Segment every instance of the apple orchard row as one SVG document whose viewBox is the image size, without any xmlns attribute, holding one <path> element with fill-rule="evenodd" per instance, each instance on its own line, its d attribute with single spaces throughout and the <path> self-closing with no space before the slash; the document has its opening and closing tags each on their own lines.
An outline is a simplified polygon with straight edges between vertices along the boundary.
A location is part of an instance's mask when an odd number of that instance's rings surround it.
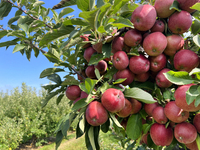
<svg viewBox="0 0 200 150">
<path fill-rule="evenodd" d="M 190 13 L 195 11 L 188 8 L 199 1 L 190 1 L 178 0 L 180 8 L 183 9 L 179 12 L 174 9 L 169 9 L 174 0 L 163 1 L 161 0 L 156 0 L 154 6 L 146 4 L 138 6 L 132 14 L 131 21 L 134 25 L 134 29 L 129 28 L 123 33 L 115 37 L 112 41 L 112 51 L 113 55 L 109 58 L 100 61 L 95 65 L 86 65 L 86 69 L 81 71 L 82 75 L 92 79 L 96 79 L 95 68 L 99 70 L 99 72 L 102 76 L 108 71 L 108 65 L 117 69 L 117 71 L 113 76 L 113 82 L 119 79 L 125 79 L 117 86 L 122 88 L 121 90 L 113 88 L 109 88 L 98 97 L 93 97 L 94 99 L 87 107 L 85 114 L 86 119 L 89 124 L 93 126 L 98 126 L 104 124 L 108 119 L 108 112 L 115 113 L 118 117 L 125 118 L 121 123 L 126 130 L 126 120 L 133 114 L 139 113 L 143 108 L 147 114 L 145 122 L 149 119 L 154 119 L 155 123 L 151 126 L 150 131 L 142 136 L 141 142 L 147 144 L 147 138 L 148 134 L 156 145 L 165 146 L 170 145 L 174 137 L 175 137 L 177 141 L 192 149 L 198 149 L 196 141 L 197 135 L 200 131 L 200 113 L 197 113 L 192 121 L 188 121 L 190 113 L 200 111 L 200 104 L 196 108 L 193 101 L 189 106 L 186 101 L 186 91 L 194 84 L 184 85 L 177 87 L 174 94 L 174 100 L 165 101 L 165 105 L 161 105 L 158 101 L 152 104 L 146 104 L 132 98 L 126 98 L 123 93 L 123 89 L 130 85 L 133 81 L 142 82 L 150 81 L 155 83 L 160 89 L 174 87 L 174 86 L 163 74 L 171 70 L 191 72 L 195 68 L 199 66 L 199 56 L 193 51 L 188 49 L 184 49 L 184 41 L 182 34 L 188 31 L 192 24 L 192 17 Z M 88 94 L 80 89 L 78 85 L 69 85 L 66 91 L 66 96 L 75 103 L 81 99 L 87 98 Z M 88 44 L 84 45 L 84 58 L 88 64 L 91 57 L 98 53 L 102 53 L 102 43 L 98 43 L 94 45 Z M 85 41 L 89 41 L 89 35 L 81 36 Z M 138 51 L 133 56 L 134 49 L 138 47 Z M 170 124 L 166 127 L 166 123 L 170 121 Z M 167 33 L 165 27 L 167 25 L 168 31 Z M 79 76 L 80 81 L 84 79 Z"/>
</svg>

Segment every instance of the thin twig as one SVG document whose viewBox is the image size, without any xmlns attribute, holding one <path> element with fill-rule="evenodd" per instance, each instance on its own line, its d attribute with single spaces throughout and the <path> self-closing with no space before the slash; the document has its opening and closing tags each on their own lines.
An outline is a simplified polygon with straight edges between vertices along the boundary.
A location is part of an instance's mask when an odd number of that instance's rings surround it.
<svg viewBox="0 0 200 150">
<path fill-rule="evenodd" d="M 5 30 L 1 25 L 0 28 L 0 29 Z"/>
<path fill-rule="evenodd" d="M 79 72 L 73 67 L 75 66 L 70 66 L 70 67 L 75 73 L 79 75 L 85 80 L 86 78 Z"/>
<path fill-rule="evenodd" d="M 20 7 L 16 5 L 12 2 L 9 0 L 6 1 L 8 2 L 19 9 L 19 10 L 23 12 L 27 15 L 35 20 L 41 20 L 29 14 L 24 10 Z M 52 27 L 47 24 L 48 23 L 43 22 L 46 26 L 52 29 L 54 29 Z"/>
</svg>

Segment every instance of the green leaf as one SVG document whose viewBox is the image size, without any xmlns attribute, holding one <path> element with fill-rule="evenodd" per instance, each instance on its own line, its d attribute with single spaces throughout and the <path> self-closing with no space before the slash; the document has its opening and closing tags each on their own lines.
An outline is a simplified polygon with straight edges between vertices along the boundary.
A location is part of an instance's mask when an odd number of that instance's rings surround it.
<svg viewBox="0 0 200 150">
<path fill-rule="evenodd" d="M 84 98 L 77 101 L 72 108 L 72 111 L 76 110 L 80 110 L 79 109 L 84 107 L 88 105 L 90 102 L 94 100 L 94 97 L 93 99 L 90 93 L 87 98 Z"/>
<path fill-rule="evenodd" d="M 89 5 L 90 1 L 91 0 L 77 0 L 77 6 L 80 10 L 85 11 L 89 11 L 89 7 L 90 3 Z"/>
<path fill-rule="evenodd" d="M 199 36 L 198 34 L 194 36 L 193 39 L 194 43 L 199 47 L 200 47 L 200 34 Z"/>
<path fill-rule="evenodd" d="M 118 120 L 116 119 L 115 114 L 111 113 L 109 113 L 109 115 L 112 120 L 115 124 L 116 125 L 121 128 L 122 128 L 122 127 Z"/>
<path fill-rule="evenodd" d="M 113 8 L 112 6 L 113 10 L 112 14 L 116 14 L 122 7 L 123 6 L 130 0 L 115 0 L 114 3 Z"/>
<path fill-rule="evenodd" d="M 48 68 L 44 70 L 43 70 L 41 74 L 40 73 L 40 78 L 43 78 L 50 75 L 55 73 L 56 72 L 64 72 L 65 70 L 64 69 L 56 68 Z"/>
<path fill-rule="evenodd" d="M 21 40 L 18 38 L 15 39 L 11 41 L 8 41 L 0 43 L 0 47 L 5 47 L 6 46 L 7 47 L 13 45 L 17 45 L 18 44 L 17 41 Z"/>
<path fill-rule="evenodd" d="M 0 39 L 7 35 L 8 31 L 6 30 L 0 30 Z"/>
<path fill-rule="evenodd" d="M 99 61 L 104 59 L 102 52 L 101 54 L 93 54 L 91 57 L 88 65 L 94 65 L 98 64 Z"/>
<path fill-rule="evenodd" d="M 46 77 L 48 78 L 48 79 L 58 84 L 62 84 L 60 83 L 62 82 L 60 76 L 57 74 L 52 74 Z"/>
<path fill-rule="evenodd" d="M 110 120 L 109 119 L 102 125 L 101 126 L 101 131 L 104 131 L 102 132 L 107 133 L 109 130 L 110 124 Z"/>
<path fill-rule="evenodd" d="M 105 5 L 104 0 L 97 0 L 97 8 L 98 8 Z M 109 2 L 109 4 L 110 4 L 110 3 Z"/>
<path fill-rule="evenodd" d="M 17 52 L 25 48 L 26 46 L 23 44 L 17 44 L 13 50 L 13 53 Z"/>
<path fill-rule="evenodd" d="M 186 101 L 189 106 L 194 100 L 196 101 L 195 102 L 197 101 L 194 99 L 198 98 L 196 97 L 200 96 L 199 89 L 200 86 L 196 85 L 192 85 L 188 90 L 187 92 L 186 90 Z"/>
<path fill-rule="evenodd" d="M 70 25 L 77 25 L 84 26 L 88 26 L 88 24 L 85 20 L 78 18 L 74 18 L 70 19 L 66 18 L 63 23 L 63 25 L 67 25 L 65 26 Z"/>
<path fill-rule="evenodd" d="M 101 78 L 99 70 L 96 68 L 95 69 L 95 74 L 98 80 L 99 79 Z"/>
<path fill-rule="evenodd" d="M 195 9 L 199 11 L 200 11 L 200 3 L 198 3 L 194 4 L 191 8 L 190 6 L 191 9 Z"/>
<path fill-rule="evenodd" d="M 58 17 L 60 19 L 64 16 L 74 11 L 72 8 L 68 7 L 66 8 L 64 8 L 60 13 Z"/>
<path fill-rule="evenodd" d="M 100 25 L 101 26 L 103 26 L 103 21 L 105 18 L 107 14 L 111 7 L 111 4 L 109 3 L 104 4 L 101 8 L 100 6 L 100 12 L 98 18 Z"/>
<path fill-rule="evenodd" d="M 146 123 L 142 125 L 142 129 L 144 134 L 146 134 L 150 129 L 153 123 L 153 122 L 150 124 L 148 124 Z"/>
<path fill-rule="evenodd" d="M 118 11 L 120 15 L 127 18 L 127 17 L 131 16 L 133 11 L 138 7 L 138 4 L 134 3 L 127 3 L 123 6 L 122 6 L 120 10 Z"/>
<path fill-rule="evenodd" d="M 166 72 L 168 73 L 164 73 L 164 76 L 171 82 L 178 85 L 183 85 L 188 84 L 196 82 L 194 81 L 199 82 L 197 81 L 190 76 L 189 77 L 189 73 L 184 71 L 177 71 L 177 72 L 171 70 L 171 71 Z"/>
<path fill-rule="evenodd" d="M 134 114 L 130 116 L 128 120 L 126 130 L 127 136 L 133 140 L 136 140 L 141 136 L 142 132 L 142 118 L 140 114 Z"/>
<path fill-rule="evenodd" d="M 16 16 L 12 18 L 8 21 L 8 25 L 10 26 L 13 22 L 17 21 L 20 17 L 21 16 Z"/>
<path fill-rule="evenodd" d="M 112 25 L 118 28 L 119 29 L 126 27 L 134 28 L 133 24 L 129 19 L 120 17 L 120 18 L 113 22 Z"/>
<path fill-rule="evenodd" d="M 63 26 L 57 29 L 54 29 L 51 31 L 45 34 L 41 40 L 40 41 L 39 45 L 40 47 L 45 45 L 52 41 L 57 39 L 58 38 L 68 34 L 75 29 L 74 28 L 73 26 Z"/>
<path fill-rule="evenodd" d="M 198 149 L 200 149 L 200 135 L 198 133 L 197 136 L 196 141 Z"/>
<path fill-rule="evenodd" d="M 48 93 L 55 89 L 56 88 L 60 86 L 61 85 L 55 84 L 49 84 L 47 85 L 43 85 L 42 87 L 46 90 L 47 90 Z"/>
<path fill-rule="evenodd" d="M 58 105 L 61 101 L 64 96 L 64 94 L 60 94 L 56 100 L 56 104 Z"/>
<path fill-rule="evenodd" d="M 3 17 L 6 17 L 10 12 L 12 8 L 12 4 L 4 1 L 1 1 L 0 6 L 0 18 L 2 21 Z"/>
<path fill-rule="evenodd" d="M 75 5 L 77 0 L 61 0 L 60 3 L 56 4 L 58 5 L 53 6 L 52 10 L 53 9 L 57 9 L 69 6 Z"/>
<path fill-rule="evenodd" d="M 113 81 L 113 84 L 119 84 L 125 81 L 127 78 L 122 78 L 124 79 L 119 78 L 121 79 L 117 79 L 114 83 Z"/>
<path fill-rule="evenodd" d="M 135 98 L 136 99 L 142 102 L 147 103 L 154 103 L 156 102 L 152 96 L 152 95 L 139 88 L 129 88 L 131 89 L 126 89 L 124 93 L 125 97 Z"/>
<path fill-rule="evenodd" d="M 81 83 L 72 76 L 68 75 L 64 77 L 65 79 L 62 83 L 61 85 L 65 86 L 70 85 L 78 85 Z"/>
<path fill-rule="evenodd" d="M 109 57 L 113 54 L 111 52 L 112 48 L 111 43 L 105 43 L 104 45 L 103 43 L 102 50 L 102 51 L 104 58 L 111 58 Z"/>
<path fill-rule="evenodd" d="M 56 135 L 56 142 L 55 140 L 56 146 L 56 150 L 57 150 L 61 143 L 64 136 L 63 137 L 62 131 L 58 131 Z"/>
<path fill-rule="evenodd" d="M 172 10 L 173 9 L 180 12 L 181 10 L 179 7 L 179 2 L 175 0 L 172 5 L 171 5 L 169 9 Z"/>
<path fill-rule="evenodd" d="M 97 82 L 98 81 L 93 79 L 87 78 L 86 77 L 85 82 L 81 83 L 80 86 L 81 89 L 88 94 L 92 91 L 94 87 Z"/>
<path fill-rule="evenodd" d="M 27 24 L 27 25 L 31 24 L 34 20 L 34 19 L 28 16 L 20 16 L 20 18 L 19 18 L 17 23 L 20 24 Z"/>
<path fill-rule="evenodd" d="M 93 149 L 96 149 L 94 138 L 95 138 L 94 135 L 94 127 L 92 125 L 88 131 L 88 135 L 91 145 Z"/>
<path fill-rule="evenodd" d="M 194 102 L 196 108 L 200 103 L 200 95 L 198 95 L 195 100 L 195 104 Z"/>
<path fill-rule="evenodd" d="M 41 6 L 42 5 L 46 3 L 42 1 L 36 1 L 33 5 L 33 7 Z"/>
<path fill-rule="evenodd" d="M 192 26 L 191 25 L 191 30 L 192 34 L 196 35 L 197 34 L 200 32 L 200 20 L 194 20 Z"/>
</svg>

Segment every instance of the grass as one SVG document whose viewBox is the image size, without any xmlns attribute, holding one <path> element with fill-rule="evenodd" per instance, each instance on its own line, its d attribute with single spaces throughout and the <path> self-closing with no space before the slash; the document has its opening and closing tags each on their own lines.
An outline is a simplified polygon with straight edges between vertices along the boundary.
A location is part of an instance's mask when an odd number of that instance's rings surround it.
<svg viewBox="0 0 200 150">
<path fill-rule="evenodd" d="M 84 135 L 81 137 L 77 139 L 75 137 L 75 132 L 70 134 L 69 134 L 66 139 L 63 140 L 58 150 L 87 150 L 85 143 L 85 139 Z M 100 134 L 99 138 L 101 150 L 120 150 L 122 149 L 120 145 L 118 144 L 118 140 L 114 138 L 114 137 L 111 132 L 106 133 L 100 132 Z M 40 148 L 37 149 L 39 150 L 55 150 L 55 143 L 52 143 L 52 144 L 44 146 Z"/>
</svg>

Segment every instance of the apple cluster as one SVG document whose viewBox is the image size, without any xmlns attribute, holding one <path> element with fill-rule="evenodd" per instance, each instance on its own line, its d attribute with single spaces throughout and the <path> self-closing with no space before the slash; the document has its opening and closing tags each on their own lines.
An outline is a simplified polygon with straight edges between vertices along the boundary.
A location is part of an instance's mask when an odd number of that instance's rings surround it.
<svg viewBox="0 0 200 150">
<path fill-rule="evenodd" d="M 113 55 L 109 58 L 100 60 L 96 65 L 87 65 L 84 71 L 81 71 L 82 75 L 87 78 L 96 79 L 95 68 L 99 70 L 100 75 L 104 75 L 112 66 L 118 70 L 113 75 L 113 82 L 119 79 L 124 79 L 119 86 L 122 86 L 122 89 L 127 87 L 135 81 L 140 83 L 150 81 L 154 83 L 158 88 L 163 89 L 172 87 L 175 88 L 174 96 L 174 100 L 169 100 L 162 104 L 158 101 L 152 104 L 146 104 L 135 99 L 125 97 L 123 91 L 116 88 L 108 88 L 97 98 L 90 102 L 86 109 L 85 116 L 88 123 L 93 126 L 98 126 L 104 124 L 109 118 L 108 112 L 116 114 L 119 118 L 124 118 L 121 123 L 126 130 L 126 122 L 131 115 L 138 113 L 143 109 L 146 113 L 146 118 L 143 123 L 150 121 L 153 123 L 148 133 L 142 135 L 141 142 L 148 145 L 147 138 L 149 135 L 155 145 L 162 146 L 166 146 L 170 145 L 175 137 L 177 141 L 183 144 L 191 150 L 198 150 L 196 140 L 198 134 L 200 134 L 200 113 L 197 113 L 200 109 L 200 103 L 196 108 L 194 102 L 188 105 L 186 101 L 186 92 L 193 84 L 177 86 L 172 83 L 163 74 L 171 70 L 191 72 L 195 68 L 199 66 L 199 56 L 192 50 L 184 48 L 184 41 L 183 34 L 188 31 L 192 24 L 192 14 L 195 10 L 190 9 L 190 7 L 200 0 L 178 0 L 181 11 L 169 8 L 175 0 L 169 0 L 165 1 L 161 0 L 156 0 L 154 6 L 147 4 L 138 6 L 133 12 L 131 18 L 134 28 L 126 28 L 126 31 L 117 36 L 112 39 L 112 49 L 111 51 Z M 76 85 L 70 85 L 66 91 L 66 96 L 75 103 L 82 98 L 87 98 L 88 94 L 84 92 Z M 102 53 L 102 43 L 98 43 L 94 45 L 88 44 L 84 45 L 84 58 L 88 64 L 92 56 L 99 53 Z M 89 41 L 89 35 L 81 36 L 85 41 Z M 196 113 L 193 118 L 189 120 L 190 114 Z M 83 80 L 82 76 L 78 76 L 79 80 Z"/>
</svg>

